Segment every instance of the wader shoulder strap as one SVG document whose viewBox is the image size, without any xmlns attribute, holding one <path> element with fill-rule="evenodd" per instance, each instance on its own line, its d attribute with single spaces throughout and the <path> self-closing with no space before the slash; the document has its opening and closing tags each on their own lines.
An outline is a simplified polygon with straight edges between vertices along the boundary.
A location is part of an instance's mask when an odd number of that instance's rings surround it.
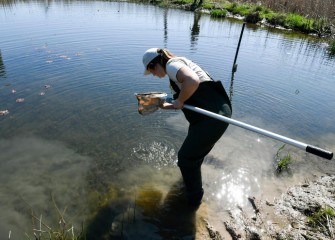
<svg viewBox="0 0 335 240">
<path fill-rule="evenodd" d="M 180 91 L 179 87 L 177 85 L 173 80 L 169 79 L 170 83 L 170 86 L 175 93 L 173 94 L 173 98 L 174 100 L 178 98 Z"/>
<path fill-rule="evenodd" d="M 212 78 L 207 71 L 204 70 L 204 71 L 208 76 L 214 83 L 213 84 L 215 89 L 225 98 L 227 102 L 230 107 L 230 108 L 232 112 L 232 107 L 230 99 L 221 81 L 219 80 L 217 80 L 217 81 Z"/>
</svg>

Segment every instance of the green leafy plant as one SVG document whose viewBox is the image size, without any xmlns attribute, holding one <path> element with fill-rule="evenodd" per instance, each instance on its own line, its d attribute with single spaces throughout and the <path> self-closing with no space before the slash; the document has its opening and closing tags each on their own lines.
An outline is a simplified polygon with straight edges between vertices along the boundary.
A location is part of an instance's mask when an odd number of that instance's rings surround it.
<svg viewBox="0 0 335 240">
<path fill-rule="evenodd" d="M 287 144 L 283 144 L 278 150 L 276 154 L 276 159 L 280 159 L 279 160 L 277 163 L 276 170 L 278 173 L 281 173 L 284 169 L 288 169 L 289 165 L 291 164 L 292 160 L 291 156 L 289 152 L 283 157 L 280 156 L 282 155 L 281 153 L 285 147 L 286 145 Z"/>
</svg>

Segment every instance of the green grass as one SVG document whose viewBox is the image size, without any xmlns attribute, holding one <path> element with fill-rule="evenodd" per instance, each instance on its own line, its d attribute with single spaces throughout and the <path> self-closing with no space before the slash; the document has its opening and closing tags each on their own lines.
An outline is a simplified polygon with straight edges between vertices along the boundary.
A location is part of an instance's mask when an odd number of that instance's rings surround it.
<svg viewBox="0 0 335 240">
<path fill-rule="evenodd" d="M 313 29 L 314 21 L 313 19 L 309 19 L 303 16 L 296 14 L 291 13 L 287 15 L 284 21 L 284 27 L 299 31 L 306 33 L 310 33 L 313 32 L 314 28 Z"/>
<path fill-rule="evenodd" d="M 228 11 L 235 15 L 238 14 L 242 16 L 246 16 L 248 14 L 252 11 L 252 9 L 251 5 L 247 4 L 228 3 L 227 3 L 223 3 L 225 4 L 222 4 L 222 7 Z"/>
<path fill-rule="evenodd" d="M 334 239 L 334 233 L 335 223 L 334 225 L 335 219 L 335 212 L 333 208 L 329 207 L 323 207 L 325 208 L 320 208 L 320 209 L 309 216 L 307 218 L 308 225 L 325 233 L 332 239 Z"/>
<path fill-rule="evenodd" d="M 286 20 L 286 15 L 281 13 L 276 13 L 270 12 L 272 13 L 264 14 L 263 17 L 271 24 L 277 26 L 284 26 L 285 18 Z"/>
<path fill-rule="evenodd" d="M 202 6 L 203 9 L 211 10 L 214 9 L 214 4 L 212 3 L 204 3 Z"/>
<path fill-rule="evenodd" d="M 238 5 L 233 9 L 232 13 L 234 14 L 238 14 L 242 16 L 245 16 L 251 13 L 252 9 L 249 5 L 245 5 L 241 4 L 243 5 Z"/>
<path fill-rule="evenodd" d="M 287 155 L 280 159 L 280 160 L 277 165 L 277 172 L 282 172 L 283 170 L 288 168 L 292 161 L 291 155 L 288 153 Z"/>
<path fill-rule="evenodd" d="M 285 28 L 309 34 L 310 33 L 315 33 L 321 36 L 326 32 L 329 32 L 330 21 L 324 18 L 316 19 L 311 18 L 301 15 L 293 13 L 274 12 L 272 9 L 270 9 L 263 5 L 249 4 L 239 4 L 235 2 L 221 1 L 217 1 L 221 9 L 215 9 L 215 4 L 212 2 L 203 2 L 202 8 L 206 9 L 211 10 L 211 16 L 216 17 L 225 17 L 228 12 L 234 15 L 240 15 L 246 17 L 246 22 L 250 22 L 255 23 L 261 21 L 262 19 L 266 19 L 268 23 L 277 26 L 281 26 Z M 222 13 L 222 9 L 228 10 L 226 14 Z M 187 1 L 185 0 L 179 0 L 182 1 Z"/>
<path fill-rule="evenodd" d="M 210 13 L 210 16 L 216 18 L 222 18 L 226 17 L 227 13 L 227 10 L 214 9 L 214 11 L 213 9 Z"/>
<path fill-rule="evenodd" d="M 283 155 L 282 152 L 284 149 L 286 145 L 287 144 L 283 144 L 278 150 L 275 156 L 276 160 L 277 158 L 278 160 L 276 168 L 277 173 L 281 173 L 284 170 L 289 168 L 289 166 L 292 162 L 292 158 L 289 152 L 283 157 L 281 156 Z"/>
<path fill-rule="evenodd" d="M 224 18 L 229 13 L 235 15 L 239 15 L 245 17 L 245 22 L 256 23 L 262 20 L 262 19 L 266 19 L 268 23 L 277 26 L 281 26 L 285 28 L 309 34 L 309 33 L 313 33 L 317 34 L 322 37 L 327 32 L 329 33 L 330 20 L 325 18 L 315 19 L 311 18 L 301 15 L 293 13 L 274 12 L 273 10 L 268 8 L 264 5 L 247 3 L 241 4 L 234 2 L 230 2 L 223 0 L 218 0 L 214 1 L 204 1 L 200 7 L 204 9 L 210 10 L 210 16 L 218 18 Z M 174 0 L 170 2 L 168 0 L 167 3 L 182 5 L 193 4 L 195 0 Z M 331 50 L 332 53 L 334 50 Z"/>
<path fill-rule="evenodd" d="M 193 0 L 176 0 L 171 2 L 174 4 L 182 5 L 187 4 L 192 4 L 193 2 Z"/>
</svg>

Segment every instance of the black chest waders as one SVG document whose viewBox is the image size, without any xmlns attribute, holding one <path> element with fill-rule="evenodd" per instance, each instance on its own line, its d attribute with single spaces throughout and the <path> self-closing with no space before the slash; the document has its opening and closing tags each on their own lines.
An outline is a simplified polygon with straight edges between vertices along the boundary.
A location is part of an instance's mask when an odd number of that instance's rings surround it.
<svg viewBox="0 0 335 240">
<path fill-rule="evenodd" d="M 186 118 L 190 123 L 187 136 L 184 141 L 178 153 L 178 165 L 182 175 L 186 190 L 187 197 L 190 204 L 196 206 L 200 205 L 204 192 L 202 186 L 201 166 L 205 157 L 211 150 L 226 130 L 229 124 L 192 111 L 187 109 L 182 109 L 183 112 Z M 231 117 L 231 103 L 220 81 L 207 81 L 201 82 L 195 93 L 185 103 L 228 117 Z M 170 83 L 175 92 L 174 99 L 178 98 L 179 93 L 179 89 L 174 82 L 170 80 Z"/>
</svg>

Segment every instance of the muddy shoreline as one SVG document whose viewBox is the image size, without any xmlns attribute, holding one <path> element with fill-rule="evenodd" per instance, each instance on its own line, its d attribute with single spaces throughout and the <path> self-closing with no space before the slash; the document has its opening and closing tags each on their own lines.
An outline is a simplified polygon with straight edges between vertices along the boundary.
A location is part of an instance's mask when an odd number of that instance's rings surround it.
<svg viewBox="0 0 335 240">
<path fill-rule="evenodd" d="M 224 228 L 217 231 L 212 227 L 208 221 L 203 218 L 203 227 L 198 229 L 200 236 L 208 235 L 204 239 L 243 239 L 247 240 L 268 239 L 275 239 L 279 240 L 290 239 L 312 239 L 333 240 L 335 224 L 334 217 L 326 217 L 329 220 L 319 226 L 312 226 L 310 217 L 321 210 L 327 207 L 333 210 L 335 209 L 335 175 L 325 175 L 315 180 L 291 187 L 277 199 L 271 202 L 253 197 L 249 197 L 249 202 L 253 209 L 252 214 L 237 205 L 238 211 L 229 212 L 230 220 L 223 221 Z"/>
</svg>

